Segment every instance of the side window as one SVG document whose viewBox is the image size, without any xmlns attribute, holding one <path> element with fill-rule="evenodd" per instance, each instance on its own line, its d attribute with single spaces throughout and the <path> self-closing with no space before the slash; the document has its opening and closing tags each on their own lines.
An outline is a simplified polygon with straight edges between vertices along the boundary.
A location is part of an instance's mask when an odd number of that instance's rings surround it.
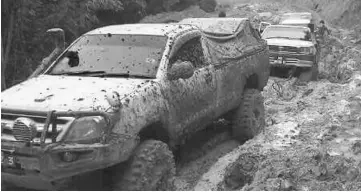
<svg viewBox="0 0 361 192">
<path fill-rule="evenodd" d="M 201 68 L 205 66 L 206 66 L 205 58 L 204 55 L 201 43 L 200 37 L 196 37 L 188 41 L 180 47 L 180 48 L 170 60 L 170 65 L 171 65 L 177 61 L 179 60 L 182 61 L 189 61 L 193 64 L 195 68 Z"/>
</svg>

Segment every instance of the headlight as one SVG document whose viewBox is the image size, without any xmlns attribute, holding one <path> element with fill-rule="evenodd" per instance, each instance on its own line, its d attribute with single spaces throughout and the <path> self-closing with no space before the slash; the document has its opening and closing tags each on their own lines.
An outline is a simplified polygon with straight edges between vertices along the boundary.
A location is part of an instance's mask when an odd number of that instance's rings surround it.
<svg viewBox="0 0 361 192">
<path fill-rule="evenodd" d="M 106 123 L 103 117 L 99 117 L 98 116 L 94 117 L 83 117 L 75 120 L 72 124 L 69 131 L 65 137 L 65 141 L 77 142 L 82 141 L 89 141 L 93 140 L 100 139 L 106 127 Z"/>
<path fill-rule="evenodd" d="M 301 47 L 300 50 L 301 53 L 314 54 L 316 53 L 316 49 L 313 47 Z"/>
</svg>

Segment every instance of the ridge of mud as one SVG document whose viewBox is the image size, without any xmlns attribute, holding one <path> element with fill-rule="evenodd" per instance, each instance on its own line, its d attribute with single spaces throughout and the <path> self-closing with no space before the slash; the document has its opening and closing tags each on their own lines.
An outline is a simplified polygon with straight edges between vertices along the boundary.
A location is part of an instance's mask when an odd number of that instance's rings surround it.
<svg viewBox="0 0 361 192">
<path fill-rule="evenodd" d="M 361 81 L 361 76 L 357 73 L 349 84 L 335 84 L 324 81 L 311 83 L 307 86 L 284 83 L 291 92 L 295 92 L 295 96 L 290 100 L 280 98 L 270 84 L 275 81 L 283 81 L 278 79 L 271 79 L 263 94 L 268 95 L 266 102 L 266 108 L 269 115 L 267 118 L 268 126 L 265 133 L 247 142 L 221 158 L 203 176 L 195 186 L 195 190 L 361 190 L 361 158 L 360 154 L 361 138 L 361 116 L 360 112 L 361 106 L 361 83 L 355 88 L 353 83 Z"/>
</svg>

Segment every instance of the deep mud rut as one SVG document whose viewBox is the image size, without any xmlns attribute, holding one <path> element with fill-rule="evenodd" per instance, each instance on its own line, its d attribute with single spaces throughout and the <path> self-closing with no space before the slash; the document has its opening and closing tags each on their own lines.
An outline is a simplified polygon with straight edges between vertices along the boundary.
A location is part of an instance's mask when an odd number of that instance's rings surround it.
<svg viewBox="0 0 361 192">
<path fill-rule="evenodd" d="M 264 92 L 267 118 L 266 117 L 267 126 L 265 132 L 241 145 L 235 141 L 227 140 L 211 147 L 205 155 L 187 162 L 179 167 L 176 182 L 177 190 L 361 190 L 361 74 L 356 73 L 348 84 L 335 84 L 324 80 L 309 83 L 299 82 L 296 78 L 290 79 L 271 78 Z"/>
</svg>

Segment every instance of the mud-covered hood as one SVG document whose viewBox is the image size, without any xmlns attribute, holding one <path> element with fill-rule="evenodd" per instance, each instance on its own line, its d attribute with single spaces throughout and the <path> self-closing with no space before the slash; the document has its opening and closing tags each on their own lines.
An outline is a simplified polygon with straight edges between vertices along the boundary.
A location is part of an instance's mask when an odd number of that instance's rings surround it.
<svg viewBox="0 0 361 192">
<path fill-rule="evenodd" d="M 287 46 L 298 47 L 309 47 L 313 46 L 313 43 L 309 41 L 298 40 L 294 40 L 278 38 L 273 38 L 271 39 L 266 39 L 268 45 L 283 46 Z"/>
<path fill-rule="evenodd" d="M 44 75 L 31 79 L 10 88 L 1 93 L 1 107 L 13 109 L 42 111 L 57 110 L 67 110 L 107 110 L 110 106 L 105 97 L 107 93 L 115 91 L 118 92 L 121 98 L 139 88 L 149 81 L 145 79 L 119 78 L 78 77 L 69 76 L 56 76 Z"/>
</svg>

